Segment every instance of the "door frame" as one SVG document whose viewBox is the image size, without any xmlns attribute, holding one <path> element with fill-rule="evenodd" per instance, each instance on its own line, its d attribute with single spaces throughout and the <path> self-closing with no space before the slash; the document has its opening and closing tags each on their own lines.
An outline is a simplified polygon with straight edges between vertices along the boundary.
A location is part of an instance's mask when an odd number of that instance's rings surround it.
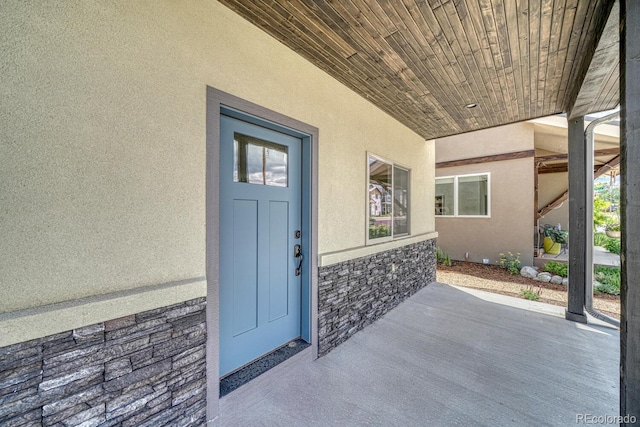
<svg viewBox="0 0 640 427">
<path fill-rule="evenodd" d="M 312 344 L 312 359 L 318 358 L 318 315 L 317 311 L 318 279 L 317 254 L 318 240 L 318 129 L 310 125 L 245 100 L 230 94 L 208 86 L 206 97 L 206 253 L 207 299 L 206 319 L 207 329 L 206 359 L 207 367 L 207 419 L 213 421 L 219 414 L 219 379 L 218 375 L 219 353 L 219 194 L 220 184 L 219 172 L 220 160 L 220 118 L 222 114 L 299 138 L 302 142 L 302 246 L 305 257 L 302 275 L 301 326 L 301 337 Z"/>
</svg>

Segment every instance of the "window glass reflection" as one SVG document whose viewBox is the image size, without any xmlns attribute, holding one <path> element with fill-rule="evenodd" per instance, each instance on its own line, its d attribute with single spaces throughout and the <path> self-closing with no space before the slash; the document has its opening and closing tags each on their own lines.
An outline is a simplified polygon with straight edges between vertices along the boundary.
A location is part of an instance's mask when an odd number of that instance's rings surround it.
<svg viewBox="0 0 640 427">
<path fill-rule="evenodd" d="M 488 175 L 478 175 L 458 178 L 458 215 L 477 215 L 484 216 L 488 215 Z"/>
<path fill-rule="evenodd" d="M 391 236 L 392 228 L 392 165 L 384 162 L 370 155 L 369 157 L 369 239 L 373 239 Z"/>
<path fill-rule="evenodd" d="M 246 183 L 282 187 L 287 187 L 287 147 L 282 145 L 266 141 L 238 133 L 234 133 L 234 165 L 233 178 L 235 182 L 242 182 Z"/>
<path fill-rule="evenodd" d="M 454 178 L 437 178 L 435 184 L 435 214 L 445 216 L 454 215 Z"/>
<path fill-rule="evenodd" d="M 409 171 L 395 166 L 393 170 L 394 176 L 394 189 L 393 193 L 394 205 L 393 216 L 394 220 L 393 229 L 393 235 L 396 236 L 404 235 L 408 234 L 409 230 L 408 226 L 409 222 Z"/>
</svg>

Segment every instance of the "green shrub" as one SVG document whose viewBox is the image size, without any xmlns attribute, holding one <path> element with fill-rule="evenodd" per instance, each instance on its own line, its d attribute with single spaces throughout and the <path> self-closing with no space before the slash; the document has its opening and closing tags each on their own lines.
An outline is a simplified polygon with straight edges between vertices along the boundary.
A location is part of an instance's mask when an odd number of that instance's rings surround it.
<svg viewBox="0 0 640 427">
<path fill-rule="evenodd" d="M 594 293 L 597 294 L 604 293 L 612 295 L 619 295 L 620 293 L 620 289 L 612 285 L 599 283 L 601 284 L 596 285 L 594 289 Z"/>
<path fill-rule="evenodd" d="M 528 286 L 528 288 L 523 290 L 521 292 L 524 298 L 530 300 L 534 301 L 538 301 L 542 292 L 542 287 L 540 284 L 536 290 L 533 286 Z"/>
<path fill-rule="evenodd" d="M 605 249 L 612 253 L 617 254 L 619 255 L 621 251 L 620 240 L 621 239 L 617 239 L 613 238 L 615 239 L 609 239 L 605 244 Z"/>
<path fill-rule="evenodd" d="M 376 226 L 371 226 L 369 229 L 369 237 L 370 239 L 382 237 L 390 236 L 390 230 L 388 226 L 384 225 L 380 225 Z"/>
<path fill-rule="evenodd" d="M 606 235 L 605 233 L 594 233 L 594 246 L 605 247 L 605 245 L 609 239 Z"/>
<path fill-rule="evenodd" d="M 499 264 L 507 270 L 510 274 L 515 275 L 519 273 L 521 266 L 521 262 L 519 258 L 520 252 L 515 255 L 508 251 L 508 256 L 500 252 L 500 257 Z"/>
<path fill-rule="evenodd" d="M 437 263 L 443 264 L 447 266 L 452 266 L 452 262 L 448 254 L 441 249 L 441 248 L 437 247 L 436 250 L 436 257 Z"/>
<path fill-rule="evenodd" d="M 544 270 L 554 275 L 557 275 L 563 277 L 568 277 L 568 264 L 552 261 L 548 261 L 544 266 Z"/>
<path fill-rule="evenodd" d="M 596 266 L 594 269 L 594 277 L 600 284 L 594 288 L 594 293 L 605 293 L 613 295 L 620 295 L 620 270 L 618 267 L 600 266 Z"/>
</svg>

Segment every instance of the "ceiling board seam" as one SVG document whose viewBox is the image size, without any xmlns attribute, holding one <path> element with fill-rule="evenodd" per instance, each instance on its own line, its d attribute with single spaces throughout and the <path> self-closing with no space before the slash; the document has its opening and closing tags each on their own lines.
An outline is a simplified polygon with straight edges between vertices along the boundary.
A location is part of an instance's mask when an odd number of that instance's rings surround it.
<svg viewBox="0 0 640 427">
<path fill-rule="evenodd" d="M 497 117 L 504 115 L 504 109 L 500 108 L 503 104 L 504 99 L 500 99 L 501 90 L 500 87 L 500 82 L 494 61 L 489 42 L 483 31 L 484 25 L 481 15 L 482 15 L 477 0 L 466 0 L 467 9 L 471 11 L 469 15 L 469 20 L 478 41 L 479 53 L 485 65 L 485 69 L 489 75 L 489 79 L 491 87 L 491 94 L 494 106 L 498 108 L 492 118 L 492 126 L 497 125 Z"/>
<path fill-rule="evenodd" d="M 417 15 L 412 13 L 403 5 L 395 4 L 395 8 L 391 3 L 386 3 L 386 12 L 394 14 L 404 25 L 399 26 L 400 34 L 405 33 L 413 39 L 415 43 L 425 55 L 432 68 L 435 73 L 440 76 L 441 87 L 437 88 L 444 98 L 448 93 L 456 98 L 455 102 L 464 105 L 464 98 L 459 91 L 459 86 L 451 77 L 456 77 L 456 73 L 452 69 L 450 64 L 443 64 L 438 58 L 443 55 L 442 46 L 426 21 L 420 22 L 416 20 Z M 443 105 L 443 112 L 456 120 L 456 125 L 459 129 L 461 123 L 464 119 L 461 112 L 456 111 L 452 112 Z M 420 33 L 419 28 L 424 28 L 424 34 Z M 423 40 L 419 40 L 418 33 L 423 36 Z M 418 11 L 419 16 L 424 20 L 424 16 Z M 433 58 L 433 62 L 428 60 L 429 56 Z M 431 41 L 426 37 L 431 34 Z M 442 53 L 438 55 L 437 47 Z M 400 12 L 404 14 L 404 16 L 400 15 Z M 411 25 L 411 29 L 406 25 Z"/>
</svg>

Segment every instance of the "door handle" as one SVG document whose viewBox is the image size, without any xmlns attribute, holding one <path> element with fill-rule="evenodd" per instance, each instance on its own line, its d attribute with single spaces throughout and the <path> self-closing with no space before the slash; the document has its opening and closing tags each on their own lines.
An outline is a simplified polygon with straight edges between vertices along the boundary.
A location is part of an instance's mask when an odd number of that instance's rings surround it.
<svg viewBox="0 0 640 427">
<path fill-rule="evenodd" d="M 301 268 L 304 258 L 300 244 L 296 244 L 294 247 L 294 257 L 299 259 L 298 265 L 295 271 L 295 276 L 300 276 L 301 274 Z"/>
</svg>

